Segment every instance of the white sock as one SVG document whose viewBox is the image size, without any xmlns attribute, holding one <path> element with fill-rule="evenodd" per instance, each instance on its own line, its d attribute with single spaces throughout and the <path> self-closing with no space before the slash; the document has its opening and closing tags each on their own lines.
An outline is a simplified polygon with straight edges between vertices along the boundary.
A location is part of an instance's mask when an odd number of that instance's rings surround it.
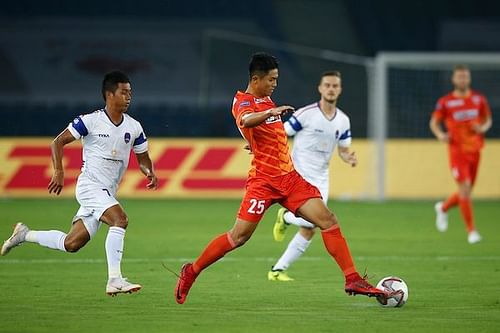
<svg viewBox="0 0 500 333">
<path fill-rule="evenodd" d="M 108 267 L 108 275 L 110 279 L 115 278 L 121 278 L 121 261 L 123 253 L 125 229 L 118 227 L 110 227 L 106 238 L 105 245 Z"/>
<path fill-rule="evenodd" d="M 309 246 L 312 240 L 306 240 L 298 231 L 290 242 L 287 248 L 281 257 L 275 265 L 274 264 L 273 270 L 285 270 L 303 254 Z"/>
<path fill-rule="evenodd" d="M 66 233 L 57 230 L 43 231 L 34 231 L 30 230 L 26 235 L 25 241 L 35 243 L 37 243 L 42 246 L 66 252 L 66 250 L 64 246 L 64 242 L 67 235 Z"/>
<path fill-rule="evenodd" d="M 305 227 L 310 228 L 315 226 L 311 223 L 302 218 L 298 217 L 297 217 L 292 213 L 289 211 L 287 211 L 284 215 L 284 219 L 286 223 L 291 224 L 293 224 L 300 227 Z"/>
</svg>

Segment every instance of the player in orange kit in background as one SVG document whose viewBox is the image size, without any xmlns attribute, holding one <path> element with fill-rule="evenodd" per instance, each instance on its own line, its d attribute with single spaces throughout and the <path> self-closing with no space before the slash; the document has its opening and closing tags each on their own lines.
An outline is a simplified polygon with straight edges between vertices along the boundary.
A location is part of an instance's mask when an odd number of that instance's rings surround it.
<svg viewBox="0 0 500 333">
<path fill-rule="evenodd" d="M 458 204 L 468 233 L 468 243 L 473 244 L 482 240 L 475 226 L 471 200 L 471 192 L 476 179 L 480 157 L 480 151 L 484 144 L 484 135 L 490 128 L 492 124 L 491 112 L 486 97 L 470 89 L 471 81 L 470 69 L 464 65 L 458 65 L 453 69 L 452 82 L 454 89 L 451 93 L 440 98 L 430 120 L 430 129 L 439 141 L 448 142 L 449 152 L 449 158 L 452 174 L 458 185 L 458 192 L 453 193 L 445 202 L 439 202 L 435 205 L 436 215 L 436 226 L 439 231 L 443 232 L 447 230 L 448 224 L 447 211 Z M 441 123 L 445 124 L 447 132 L 443 131 Z"/>
<path fill-rule="evenodd" d="M 249 66 L 249 82 L 246 92 L 237 91 L 233 101 L 232 112 L 239 130 L 246 140 L 253 155 L 253 159 L 246 186 L 246 192 L 237 215 L 236 222 L 231 230 L 213 239 L 194 262 L 183 265 L 175 290 L 175 297 L 178 304 L 184 303 L 191 287 L 200 272 L 221 258 L 227 253 L 244 244 L 252 235 L 268 207 L 275 203 L 279 203 L 293 213 L 306 219 L 320 228 L 326 249 L 338 264 L 345 276 L 345 291 L 350 294 L 361 294 L 369 296 L 383 296 L 384 292 L 372 286 L 357 273 L 347 244 L 341 233 L 336 216 L 330 212 L 322 200 L 318 189 L 307 182 L 295 171 L 289 151 L 287 136 L 280 116 L 286 112 L 293 111 L 292 107 L 286 105 L 277 107 L 270 97 L 277 85 L 278 73 L 278 64 L 275 57 L 261 52 L 252 56 Z"/>
</svg>

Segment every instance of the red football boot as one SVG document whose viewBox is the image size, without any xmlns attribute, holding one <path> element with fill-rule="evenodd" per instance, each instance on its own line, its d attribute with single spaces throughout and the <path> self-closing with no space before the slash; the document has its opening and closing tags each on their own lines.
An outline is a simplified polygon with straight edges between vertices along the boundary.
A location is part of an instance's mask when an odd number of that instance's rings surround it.
<svg viewBox="0 0 500 333">
<path fill-rule="evenodd" d="M 366 276 L 362 277 L 357 273 L 355 273 L 347 277 L 345 287 L 345 292 L 353 296 L 358 294 L 365 295 L 369 297 L 386 296 L 385 292 L 381 290 L 376 288 L 369 283 Z"/>
<path fill-rule="evenodd" d="M 174 292 L 176 301 L 179 304 L 183 304 L 185 301 L 191 287 L 198 275 L 198 274 L 194 272 L 193 268 L 191 263 L 187 263 L 182 266 L 179 278 Z"/>
</svg>

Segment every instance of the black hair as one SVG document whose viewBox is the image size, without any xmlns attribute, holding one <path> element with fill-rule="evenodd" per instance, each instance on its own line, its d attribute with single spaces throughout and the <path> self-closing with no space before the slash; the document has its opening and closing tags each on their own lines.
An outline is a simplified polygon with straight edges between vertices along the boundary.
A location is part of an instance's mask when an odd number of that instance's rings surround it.
<svg viewBox="0 0 500 333">
<path fill-rule="evenodd" d="M 249 65 L 249 78 L 251 79 L 253 75 L 257 75 L 260 77 L 267 75 L 269 71 L 279 68 L 277 58 L 267 53 L 260 52 L 252 55 Z"/>
<path fill-rule="evenodd" d="M 118 87 L 119 82 L 120 83 L 130 83 L 130 80 L 126 74 L 120 71 L 113 71 L 106 74 L 105 75 L 102 84 L 102 90 L 101 90 L 103 98 L 106 102 L 106 92 L 110 92 L 114 93 Z"/>
</svg>

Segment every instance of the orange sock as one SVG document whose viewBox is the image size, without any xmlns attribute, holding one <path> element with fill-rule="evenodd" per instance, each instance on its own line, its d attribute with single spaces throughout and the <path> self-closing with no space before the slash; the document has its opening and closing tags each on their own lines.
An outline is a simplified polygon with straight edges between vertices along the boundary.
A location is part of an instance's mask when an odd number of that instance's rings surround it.
<svg viewBox="0 0 500 333">
<path fill-rule="evenodd" d="M 460 209 L 466 228 L 467 232 L 471 232 L 471 231 L 475 230 L 475 228 L 473 216 L 472 204 L 470 198 L 460 198 L 459 201 Z"/>
<path fill-rule="evenodd" d="M 211 241 L 204 250 L 201 254 L 195 261 L 192 266 L 195 273 L 200 273 L 204 269 L 212 264 L 236 247 L 229 233 L 225 233 L 220 235 Z"/>
<path fill-rule="evenodd" d="M 454 193 L 447 198 L 447 199 L 443 204 L 442 208 L 443 212 L 446 212 L 451 208 L 459 204 L 459 197 L 458 193 Z"/>
<path fill-rule="evenodd" d="M 324 243 L 326 248 L 329 253 L 335 260 L 343 272 L 345 277 L 354 273 L 356 273 L 356 271 L 349 248 L 346 241 L 342 235 L 339 224 L 336 224 L 331 227 L 321 232 Z"/>
</svg>

